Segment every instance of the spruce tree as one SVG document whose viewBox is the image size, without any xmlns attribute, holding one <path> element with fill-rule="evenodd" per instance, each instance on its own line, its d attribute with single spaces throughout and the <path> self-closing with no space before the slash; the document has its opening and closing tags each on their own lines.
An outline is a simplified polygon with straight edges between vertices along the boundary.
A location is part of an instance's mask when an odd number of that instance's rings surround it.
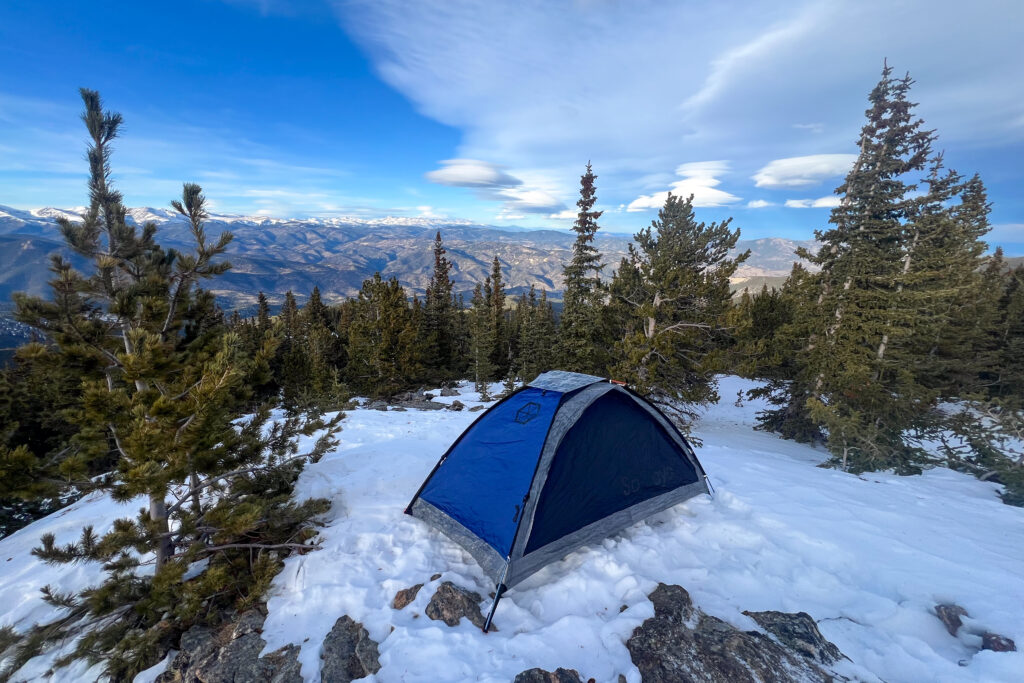
<svg viewBox="0 0 1024 683">
<path fill-rule="evenodd" d="M 603 212 L 594 210 L 596 199 L 595 175 L 589 162 L 581 179 L 580 198 L 577 202 L 578 214 L 573 226 L 576 238 L 572 248 L 572 259 L 563 269 L 564 281 L 563 308 L 558 339 L 560 365 L 566 370 L 602 375 L 609 360 L 601 334 L 600 312 L 605 296 L 600 279 L 602 267 L 601 256 L 593 241 L 599 226 L 597 222 Z"/>
<path fill-rule="evenodd" d="M 905 439 L 905 431 L 919 426 L 934 397 L 915 375 L 910 334 L 921 319 L 908 287 L 921 263 L 921 232 L 929 226 L 919 215 L 920 203 L 910 194 L 917 188 L 909 175 L 926 169 L 934 133 L 925 129 L 906 96 L 913 82 L 909 76 L 893 80 L 888 65 L 869 99 L 871 104 L 860 140 L 860 153 L 853 169 L 836 192 L 844 196 L 829 218 L 834 228 L 816 235 L 824 245 L 810 260 L 822 269 L 816 306 L 822 324 L 811 337 L 801 384 L 810 418 L 825 429 L 835 464 L 856 471 L 893 466 L 899 472 L 916 472 L 922 453 Z"/>
<path fill-rule="evenodd" d="M 629 312 L 623 337 L 615 347 L 620 360 L 613 370 L 614 376 L 629 383 L 678 418 L 693 418 L 698 408 L 718 400 L 714 374 L 722 369 L 722 352 L 730 342 L 726 327 L 726 315 L 731 305 L 729 279 L 750 252 L 730 258 L 729 254 L 739 238 L 739 230 L 730 230 L 730 220 L 708 224 L 695 220 L 691 197 L 684 199 L 670 194 L 652 225 L 638 232 L 611 286 L 612 296 Z"/>
</svg>

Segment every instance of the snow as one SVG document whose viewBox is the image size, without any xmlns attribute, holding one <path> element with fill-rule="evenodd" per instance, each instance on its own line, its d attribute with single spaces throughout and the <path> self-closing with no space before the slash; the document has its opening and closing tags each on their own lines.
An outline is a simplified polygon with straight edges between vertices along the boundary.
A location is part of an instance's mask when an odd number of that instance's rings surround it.
<svg viewBox="0 0 1024 683">
<path fill-rule="evenodd" d="M 486 634 L 465 621 L 453 629 L 423 614 L 436 585 L 447 580 L 485 595 L 494 588 L 462 548 L 422 522 L 402 514 L 405 506 L 448 445 L 478 416 L 479 412 L 350 410 L 337 449 L 303 471 L 297 486 L 301 497 L 328 497 L 334 504 L 322 523 L 319 551 L 290 558 L 272 586 L 265 626 L 266 652 L 298 642 L 304 679 L 319 681 L 320 643 L 340 615 L 360 621 L 380 644 L 381 670 L 368 681 L 508 681 L 524 669 L 567 667 L 600 681 L 641 680 L 624 644 L 633 630 L 654 612 L 646 596 L 660 582 L 682 584 L 702 610 L 748 630 L 757 628 L 742 610 L 807 611 L 823 631 L 852 661 L 840 667 L 841 674 L 864 681 L 1020 681 L 1024 653 L 977 652 L 980 632 L 988 630 L 1024 643 L 1024 510 L 1001 504 L 997 485 L 939 468 L 913 478 L 879 473 L 857 476 L 815 467 L 825 458 L 823 451 L 752 430 L 757 403 L 735 406 L 731 398 L 752 383 L 730 376 L 721 379 L 722 402 L 708 410 L 694 431 L 704 444 L 697 452 L 717 493 L 678 505 L 592 548 L 577 551 L 516 586 L 504 596 L 494 621 L 499 631 Z M 0 563 L 7 559 L 0 581 L 0 622 L 22 629 L 55 613 L 38 599 L 38 589 L 48 582 L 68 591 L 85 585 L 98 574 L 96 566 L 46 567 L 27 554 L 44 531 L 55 532 L 60 542 L 74 541 L 84 523 L 106 526 L 115 516 L 132 514 L 139 504 L 122 506 L 93 495 L 0 541 Z M 931 610 L 942 602 L 956 602 L 971 613 L 957 639 L 949 635 Z M 44 657 L 33 661 L 13 680 L 70 680 L 68 669 L 46 679 Z M 395 592 L 418 583 L 426 584 L 412 603 L 401 611 L 390 608 Z M 435 399 L 477 405 L 469 384 L 460 386 L 461 396 Z M 79 667 L 71 678 L 87 681 L 89 673 Z M 137 679 L 151 681 L 159 666 Z"/>
</svg>

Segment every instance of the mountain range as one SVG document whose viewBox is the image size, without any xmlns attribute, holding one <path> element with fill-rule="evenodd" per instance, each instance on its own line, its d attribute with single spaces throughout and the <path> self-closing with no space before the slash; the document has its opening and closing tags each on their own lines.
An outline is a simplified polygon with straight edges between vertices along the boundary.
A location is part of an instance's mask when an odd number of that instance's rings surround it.
<svg viewBox="0 0 1024 683">
<path fill-rule="evenodd" d="M 212 214 L 205 225 L 210 237 L 228 229 L 236 236 L 227 251 L 233 268 L 215 282 L 213 290 L 225 307 L 247 309 L 254 303 L 258 292 L 263 291 L 275 303 L 290 289 L 301 299 L 317 285 L 327 301 L 355 296 L 364 280 L 379 270 L 384 277 L 394 276 L 410 291 L 422 295 L 433 271 L 433 236 L 440 230 L 453 268 L 454 290 L 467 293 L 490 272 L 492 260 L 496 255 L 502 264 L 507 287 L 514 295 L 533 286 L 557 296 L 562 288 L 562 267 L 569 259 L 575 234 L 566 230 L 533 230 L 476 224 L 461 220 L 395 217 L 375 219 L 347 218 L 318 218 L 294 219 Z M 55 219 L 60 216 L 79 221 L 84 208 L 20 210 L 0 205 L 0 301 L 8 300 L 14 291 L 45 294 L 50 254 L 67 254 Z M 768 238 L 739 241 L 737 250 L 751 249 L 751 257 L 737 270 L 734 285 L 757 285 L 787 276 L 796 258 L 793 252 L 799 245 L 815 250 L 816 242 Z M 129 210 L 130 220 L 138 225 L 153 221 L 158 227 L 157 240 L 165 246 L 188 250 L 192 239 L 185 219 L 172 211 L 146 207 Z M 606 262 L 605 275 L 609 275 L 627 252 L 630 239 L 628 235 L 599 232 L 595 241 Z M 71 259 L 79 267 L 86 266 L 76 256 Z"/>
</svg>

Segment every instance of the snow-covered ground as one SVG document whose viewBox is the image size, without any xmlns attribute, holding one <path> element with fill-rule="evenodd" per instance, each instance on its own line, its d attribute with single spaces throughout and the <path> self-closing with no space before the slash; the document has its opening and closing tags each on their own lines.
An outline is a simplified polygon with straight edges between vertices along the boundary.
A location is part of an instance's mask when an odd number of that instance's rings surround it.
<svg viewBox="0 0 1024 683">
<path fill-rule="evenodd" d="M 640 681 L 624 643 L 635 627 L 654 613 L 646 596 L 658 582 L 682 584 L 702 610 L 748 630 L 757 628 L 742 610 L 808 611 L 824 633 L 853 661 L 840 672 L 864 681 L 1024 681 L 1024 653 L 976 652 L 981 639 L 966 632 L 994 631 L 1024 645 L 1024 510 L 1000 503 L 997 486 L 940 468 L 910 478 L 881 474 L 855 476 L 815 467 L 823 452 L 752 430 L 757 404 L 733 405 L 735 394 L 751 384 L 730 376 L 721 380 L 722 402 L 706 414 L 694 431 L 705 443 L 697 452 L 717 491 L 666 511 L 593 548 L 577 551 L 507 592 L 494 621 L 500 630 L 486 635 L 465 621 L 454 629 L 424 616 L 424 609 L 438 583 L 448 580 L 486 595 L 493 587 L 468 555 L 440 533 L 401 513 L 442 452 L 479 412 L 350 410 L 336 450 L 305 470 L 298 484 L 301 495 L 331 498 L 333 505 L 321 533 L 322 551 L 288 559 L 271 592 L 264 634 L 269 652 L 289 643 L 300 643 L 303 674 L 307 681 L 319 681 L 319 643 L 343 613 L 363 623 L 380 647 L 382 669 L 370 681 L 509 681 L 523 669 L 567 667 L 600 681 Z M 72 541 L 87 522 L 101 531 L 115 516 L 131 514 L 138 506 L 121 506 L 93 495 L 0 541 L 0 623 L 22 629 L 55 613 L 37 597 L 47 582 L 64 590 L 80 588 L 97 575 L 93 566 L 46 567 L 27 554 L 45 531 L 54 532 L 60 542 Z M 32 661 L 14 680 L 88 680 L 84 665 L 45 676 L 51 657 Z M 950 636 L 931 610 L 942 602 L 956 602 L 970 613 L 959 639 Z M 399 612 L 390 607 L 396 591 L 425 582 L 414 603 Z M 476 405 L 466 385 L 462 396 L 438 400 Z"/>
</svg>

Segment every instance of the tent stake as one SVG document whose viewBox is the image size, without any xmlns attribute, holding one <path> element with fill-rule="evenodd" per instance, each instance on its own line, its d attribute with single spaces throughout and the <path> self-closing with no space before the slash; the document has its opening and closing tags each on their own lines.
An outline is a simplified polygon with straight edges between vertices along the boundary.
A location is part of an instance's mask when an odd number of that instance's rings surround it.
<svg viewBox="0 0 1024 683">
<path fill-rule="evenodd" d="M 498 604 L 503 594 L 507 590 L 505 583 L 510 562 L 506 561 L 500 578 L 495 590 L 495 596 L 488 614 L 482 629 L 484 633 L 488 632 Z"/>
</svg>

